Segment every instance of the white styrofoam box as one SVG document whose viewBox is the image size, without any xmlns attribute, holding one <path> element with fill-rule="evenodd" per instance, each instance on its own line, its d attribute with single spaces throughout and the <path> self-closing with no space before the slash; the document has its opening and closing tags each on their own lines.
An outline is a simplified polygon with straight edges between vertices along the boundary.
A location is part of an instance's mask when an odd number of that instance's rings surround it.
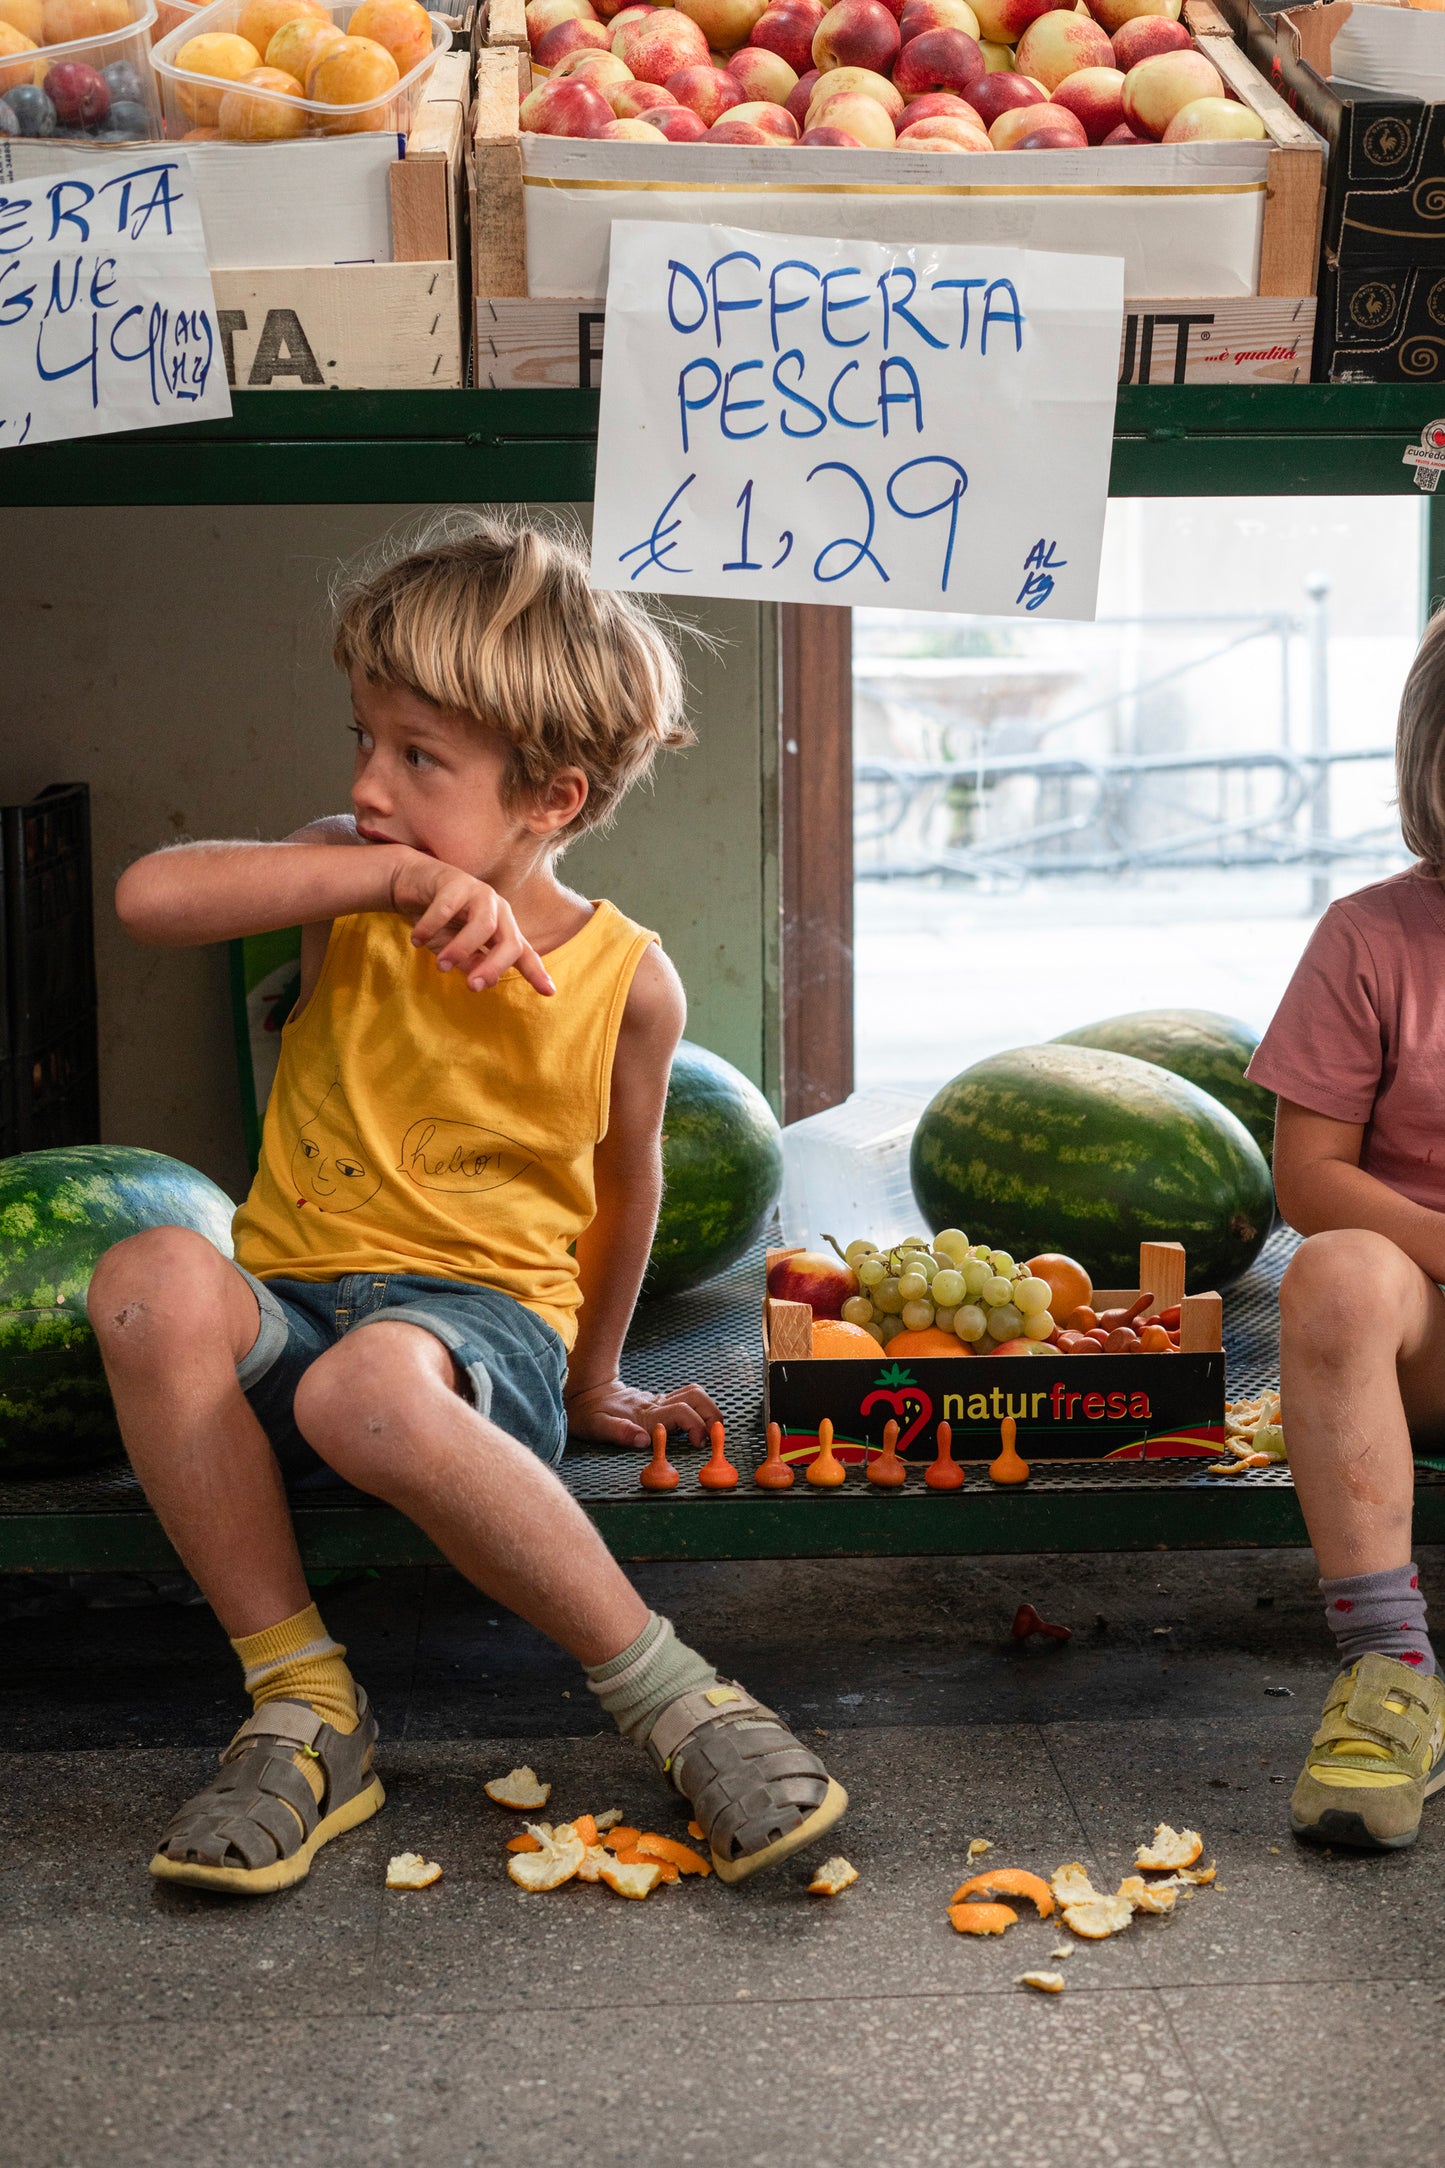
<svg viewBox="0 0 1445 2168">
<path fill-rule="evenodd" d="M 1352 86 L 1388 96 L 1403 96 L 1431 103 L 1445 102 L 1445 14 L 1438 9 L 1374 4 L 1356 4 L 1334 37 L 1331 53 L 1332 82 L 1346 92 Z"/>
<path fill-rule="evenodd" d="M 1257 292 L 1270 143 L 1249 141 L 993 154 L 968 158 L 970 181 L 942 184 L 937 169 L 958 164 L 925 153 L 829 150 L 791 151 L 781 180 L 777 151 L 744 147 L 688 148 L 588 141 L 525 133 L 521 137 L 529 295 L 604 298 L 612 220 L 619 217 L 865 240 L 1000 245 L 1124 258 L 1126 294 L 1135 299 L 1249 296 Z"/>
<path fill-rule="evenodd" d="M 787 1126 L 783 1132 L 784 1175 L 780 1208 L 783 1245 L 818 1249 L 830 1234 L 845 1248 L 854 1239 L 865 1238 L 884 1248 L 924 1229 L 908 1177 L 912 1134 L 929 1097 L 926 1092 L 879 1086 L 855 1093 L 841 1105 Z"/>
</svg>

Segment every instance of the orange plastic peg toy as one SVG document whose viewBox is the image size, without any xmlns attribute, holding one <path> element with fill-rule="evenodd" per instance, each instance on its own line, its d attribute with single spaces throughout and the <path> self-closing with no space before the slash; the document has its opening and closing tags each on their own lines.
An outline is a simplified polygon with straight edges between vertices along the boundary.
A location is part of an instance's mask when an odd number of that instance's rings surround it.
<svg viewBox="0 0 1445 2168">
<path fill-rule="evenodd" d="M 928 1487 L 940 1490 L 952 1490 L 962 1487 L 966 1481 L 964 1468 L 952 1460 L 952 1432 L 950 1423 L 940 1422 L 937 1429 L 937 1455 L 935 1461 L 925 1472 L 925 1482 Z"/>
<path fill-rule="evenodd" d="M 1001 1450 L 997 1458 L 990 1464 L 989 1472 L 992 1482 L 1005 1485 L 1023 1483 L 1029 1479 L 1030 1465 L 1022 1459 L 1015 1448 L 1016 1426 L 1014 1418 L 1006 1417 L 1001 1424 Z"/>
<path fill-rule="evenodd" d="M 767 1427 L 767 1453 L 765 1461 L 755 1469 L 753 1480 L 758 1487 L 781 1490 L 792 1486 L 795 1480 L 794 1470 L 781 1458 L 782 1436 L 780 1425 L 771 1422 Z"/>
<path fill-rule="evenodd" d="M 667 1491 L 676 1488 L 680 1480 L 678 1472 L 667 1459 L 667 1432 L 664 1425 L 658 1423 L 652 1431 L 652 1460 L 640 1470 L 639 1481 L 641 1486 L 649 1490 Z"/>
<path fill-rule="evenodd" d="M 698 1470 L 698 1481 L 705 1488 L 712 1490 L 730 1490 L 738 1484 L 738 1470 L 726 1459 L 725 1444 L 725 1429 L 722 1421 L 715 1421 L 710 1427 L 709 1435 L 712 1457 Z"/>
<path fill-rule="evenodd" d="M 866 1468 L 867 1480 L 881 1487 L 894 1488 L 901 1487 L 906 1481 L 906 1468 L 896 1454 L 899 1426 L 895 1420 L 885 1423 L 883 1451 L 880 1456 L 870 1459 Z"/>
<path fill-rule="evenodd" d="M 846 1470 L 833 1453 L 833 1425 L 829 1419 L 824 1418 L 819 1421 L 817 1436 L 819 1449 L 816 1457 L 805 1469 L 806 1479 L 810 1485 L 829 1488 L 841 1486 L 846 1481 Z"/>
</svg>

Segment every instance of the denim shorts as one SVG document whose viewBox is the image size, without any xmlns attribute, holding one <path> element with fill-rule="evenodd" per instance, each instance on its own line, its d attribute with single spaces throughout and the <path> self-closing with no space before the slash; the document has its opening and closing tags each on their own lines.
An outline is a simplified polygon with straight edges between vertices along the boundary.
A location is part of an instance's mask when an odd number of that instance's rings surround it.
<svg viewBox="0 0 1445 2168">
<path fill-rule="evenodd" d="M 514 1298 L 484 1286 L 419 1275 L 361 1273 L 322 1283 L 276 1278 L 263 1283 L 237 1264 L 260 1307 L 260 1330 L 252 1349 L 237 1365 L 237 1380 L 264 1429 L 285 1475 L 295 1483 L 311 1477 L 324 1482 L 331 1474 L 297 1428 L 292 1411 L 297 1384 L 312 1362 L 347 1334 L 379 1320 L 403 1322 L 428 1330 L 453 1354 L 471 1405 L 550 1464 L 561 1461 L 567 1430 L 562 1390 L 568 1356 L 559 1334 Z"/>
</svg>

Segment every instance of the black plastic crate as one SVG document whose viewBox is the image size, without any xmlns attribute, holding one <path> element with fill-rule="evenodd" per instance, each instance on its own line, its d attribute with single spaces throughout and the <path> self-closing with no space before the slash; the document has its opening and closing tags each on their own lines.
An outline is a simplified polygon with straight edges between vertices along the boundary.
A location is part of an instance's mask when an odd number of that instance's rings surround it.
<svg viewBox="0 0 1445 2168">
<path fill-rule="evenodd" d="M 98 1141 L 98 1059 L 91 867 L 89 792 L 86 784 L 53 785 L 28 804 L 0 807 L 0 960 L 4 974 L 0 1051 L 0 1151 L 14 1152 Z"/>
</svg>

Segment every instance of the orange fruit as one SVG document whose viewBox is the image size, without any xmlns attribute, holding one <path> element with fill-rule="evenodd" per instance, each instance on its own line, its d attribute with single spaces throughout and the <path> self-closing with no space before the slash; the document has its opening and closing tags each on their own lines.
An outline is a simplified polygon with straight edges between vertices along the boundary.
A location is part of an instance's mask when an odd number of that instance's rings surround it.
<svg viewBox="0 0 1445 2168">
<path fill-rule="evenodd" d="M 306 83 L 307 97 L 313 101 L 336 106 L 356 106 L 385 95 L 400 79 L 396 62 L 386 48 L 367 38 L 347 36 L 325 49 L 313 63 Z"/>
<path fill-rule="evenodd" d="M 288 74 L 304 85 L 315 62 L 325 50 L 343 41 L 343 34 L 332 20 L 306 15 L 294 15 L 277 29 L 266 49 L 265 64 Z"/>
<path fill-rule="evenodd" d="M 249 41 L 231 33 L 201 33 L 186 41 L 175 54 L 174 66 L 185 73 L 218 78 L 234 83 L 262 65 L 261 56 Z M 176 96 L 184 114 L 193 124 L 216 126 L 224 91 L 218 87 L 198 85 L 193 88 L 177 86 Z"/>
<path fill-rule="evenodd" d="M 0 92 L 39 81 L 41 71 L 36 62 L 24 60 L 0 68 Z M 0 20 L 0 55 L 8 56 L 31 53 L 37 50 L 32 40 L 22 32 L 6 22 Z"/>
<path fill-rule="evenodd" d="M 1093 1289 L 1090 1276 L 1083 1266 L 1062 1253 L 1044 1253 L 1027 1261 L 1025 1269 L 1030 1275 L 1045 1280 L 1053 1291 L 1049 1309 L 1054 1319 L 1061 1319 L 1076 1309 L 1091 1302 Z"/>
<path fill-rule="evenodd" d="M 934 1326 L 918 1331 L 904 1331 L 892 1337 L 885 1351 L 891 1359 L 895 1354 L 908 1358 L 928 1356 L 950 1356 L 971 1355 L 974 1351 L 953 1334 Z"/>
<path fill-rule="evenodd" d="M 218 121 L 220 136 L 233 141 L 260 142 L 291 139 L 305 134 L 307 117 L 301 103 L 302 87 L 293 77 L 281 71 L 264 66 L 249 72 L 236 88 L 225 93 L 220 102 Z M 271 92 L 273 96 L 256 96 L 257 91 Z"/>
<path fill-rule="evenodd" d="M 43 31 L 43 0 L 0 0 L 0 20 L 21 32 L 37 47 L 42 41 Z"/>
<path fill-rule="evenodd" d="M 879 1361 L 884 1353 L 875 1339 L 861 1327 L 832 1319 L 817 1319 L 812 1325 L 812 1353 L 815 1358 L 855 1358 Z"/>
<path fill-rule="evenodd" d="M 128 0 L 43 0 L 42 17 L 42 44 L 54 45 L 104 33 L 118 32 L 130 28 L 132 19 Z"/>
<path fill-rule="evenodd" d="M 363 0 L 348 23 L 348 35 L 373 40 L 390 52 L 402 77 L 429 57 L 433 49 L 433 37 L 430 16 L 419 0 Z"/>
<path fill-rule="evenodd" d="M 272 39 L 283 24 L 300 17 L 323 21 L 341 35 L 322 0 L 245 0 L 235 23 L 235 33 L 250 42 L 260 54 L 265 55 Z"/>
</svg>

